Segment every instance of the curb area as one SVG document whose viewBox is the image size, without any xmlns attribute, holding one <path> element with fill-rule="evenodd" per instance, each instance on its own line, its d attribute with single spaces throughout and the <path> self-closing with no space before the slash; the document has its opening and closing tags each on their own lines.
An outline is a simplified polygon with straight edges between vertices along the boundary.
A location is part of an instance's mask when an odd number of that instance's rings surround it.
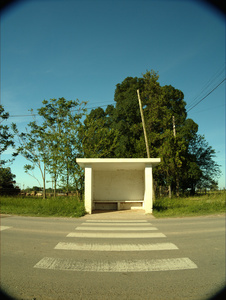
<svg viewBox="0 0 226 300">
<path fill-rule="evenodd" d="M 7 214 L 0 214 L 0 218 L 12 217 L 11 216 L 13 215 Z"/>
<path fill-rule="evenodd" d="M 94 210 L 92 214 L 88 214 L 82 217 L 81 218 L 81 219 L 88 220 L 124 220 L 122 219 L 129 220 L 146 220 L 155 219 L 155 217 L 151 214 L 145 214 L 145 211 L 140 209 L 138 210 L 128 210 L 112 211 Z"/>
</svg>

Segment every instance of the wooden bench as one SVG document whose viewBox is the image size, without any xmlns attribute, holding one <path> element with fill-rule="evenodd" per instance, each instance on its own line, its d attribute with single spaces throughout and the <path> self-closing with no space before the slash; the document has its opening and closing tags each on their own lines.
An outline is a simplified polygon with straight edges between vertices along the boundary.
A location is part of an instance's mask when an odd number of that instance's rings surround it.
<svg viewBox="0 0 226 300">
<path fill-rule="evenodd" d="M 120 210 L 121 208 L 121 204 L 124 203 L 142 203 L 142 205 L 144 201 L 142 200 L 93 200 L 94 204 L 97 203 L 114 204 L 112 203 L 117 204 L 117 210 Z M 141 208 L 142 210 L 143 207 L 143 205 L 138 208 Z"/>
</svg>

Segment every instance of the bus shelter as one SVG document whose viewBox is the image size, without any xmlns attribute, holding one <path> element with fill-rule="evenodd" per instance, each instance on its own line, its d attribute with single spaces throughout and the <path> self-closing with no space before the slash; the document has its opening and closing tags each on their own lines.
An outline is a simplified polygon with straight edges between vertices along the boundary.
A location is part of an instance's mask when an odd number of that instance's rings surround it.
<svg viewBox="0 0 226 300">
<path fill-rule="evenodd" d="M 152 192 L 153 184 L 152 169 L 160 163 L 160 158 L 79 158 L 75 161 L 85 170 L 85 209 L 91 215 L 93 210 L 110 210 L 133 209 L 144 209 L 146 213 L 152 213 L 153 205 Z"/>
</svg>

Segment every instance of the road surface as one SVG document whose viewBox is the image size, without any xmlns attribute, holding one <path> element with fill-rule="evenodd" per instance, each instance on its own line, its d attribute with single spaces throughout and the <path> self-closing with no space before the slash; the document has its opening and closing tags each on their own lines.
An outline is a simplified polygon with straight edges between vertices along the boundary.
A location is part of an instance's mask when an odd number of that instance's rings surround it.
<svg viewBox="0 0 226 300">
<path fill-rule="evenodd" d="M 37 217 L 1 216 L 1 288 L 17 299 L 44 299 L 48 300 L 53 299 L 155 299 L 206 299 L 222 287 L 225 282 L 225 216 L 218 216 L 166 219 L 157 219 L 150 217 L 133 216 L 133 218 L 122 218 L 118 219 L 102 218 L 103 214 L 99 214 L 98 218 L 86 217 L 78 219 L 68 218 L 41 218 Z"/>
</svg>

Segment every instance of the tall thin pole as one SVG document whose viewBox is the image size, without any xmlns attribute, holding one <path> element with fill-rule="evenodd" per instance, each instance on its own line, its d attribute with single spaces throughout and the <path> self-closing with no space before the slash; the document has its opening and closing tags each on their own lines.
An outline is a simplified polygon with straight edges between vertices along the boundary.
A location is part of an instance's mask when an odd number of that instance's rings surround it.
<svg viewBox="0 0 226 300">
<path fill-rule="evenodd" d="M 150 158 L 150 155 L 148 143 L 146 131 L 145 123 L 144 119 L 142 106 L 139 92 L 139 88 L 137 91 L 137 92 L 139 104 L 141 116 L 143 128 L 145 140 L 146 145 L 147 157 Z"/>
<path fill-rule="evenodd" d="M 143 113 L 142 105 L 139 92 L 139 88 L 137 91 L 137 92 L 139 104 L 141 116 L 143 128 L 145 140 L 146 145 L 147 157 L 150 158 L 150 155 L 148 141 L 146 131 L 145 123 Z M 153 173 L 152 176 L 152 197 L 154 203 L 155 200 L 155 190 L 154 186 Z"/>
<path fill-rule="evenodd" d="M 175 122 L 175 118 L 173 114 L 172 118 L 173 126 L 173 131 L 174 137 L 176 137 L 176 133 Z"/>
<path fill-rule="evenodd" d="M 178 198 L 179 196 L 179 178 L 177 172 L 176 173 L 176 177 L 175 175 L 176 179 L 176 192 Z M 173 126 L 173 133 L 175 139 L 176 137 L 176 133 L 175 118 L 173 114 L 172 118 Z"/>
</svg>

